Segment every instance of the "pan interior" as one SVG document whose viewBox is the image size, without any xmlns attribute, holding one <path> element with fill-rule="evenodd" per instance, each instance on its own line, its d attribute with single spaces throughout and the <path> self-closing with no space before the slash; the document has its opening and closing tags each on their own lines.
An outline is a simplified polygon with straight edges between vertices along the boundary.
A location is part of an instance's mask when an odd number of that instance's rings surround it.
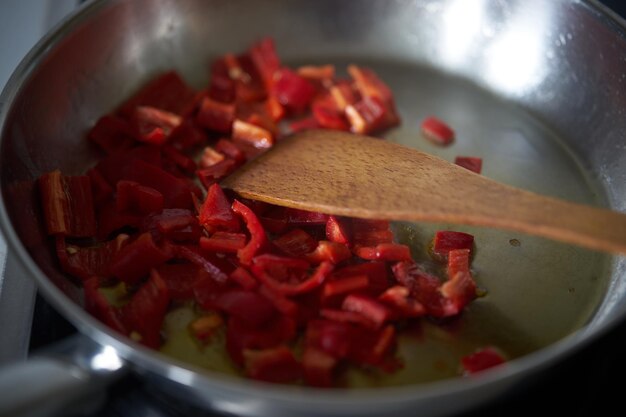
<svg viewBox="0 0 626 417">
<path fill-rule="evenodd" d="M 404 330 L 400 338 L 398 355 L 405 365 L 400 371 L 388 374 L 370 370 L 350 370 L 344 382 L 350 386 L 397 385 L 450 378 L 460 374 L 459 358 L 485 346 L 496 346 L 510 359 L 524 355 L 555 342 L 579 328 L 591 319 L 608 287 L 610 256 L 565 244 L 508 231 L 448 224 L 423 224 L 395 223 L 394 227 L 398 241 L 411 245 L 414 258 L 434 271 L 442 267 L 429 260 L 428 244 L 436 230 L 457 230 L 473 234 L 476 239 L 476 253 L 471 265 L 475 278 L 485 295 L 472 303 L 460 317 L 444 322 L 423 321 Z M 483 158 L 483 174 L 496 180 L 536 192 L 590 205 L 602 205 L 604 197 L 601 188 L 560 138 L 517 105 L 503 100 L 465 80 L 413 64 L 387 61 L 319 59 L 319 64 L 333 62 L 339 70 L 353 62 L 373 68 L 392 88 L 402 119 L 402 125 L 382 136 L 388 139 L 453 161 L 456 156 L 477 156 Z M 222 352 L 214 347 L 224 342 L 218 338 L 214 346 L 199 349 L 185 330 L 195 314 L 188 308 L 179 308 L 170 314 L 166 323 L 167 332 L 173 335 L 163 348 L 164 353 L 218 372 L 234 372 Z M 452 146 L 441 147 L 428 142 L 420 133 L 420 123 L 427 115 L 435 115 L 450 123 L 457 133 Z M 386 190 L 371 190 L 383 198 Z M 428 196 L 424 196 L 424 204 L 428 204 Z"/>
</svg>

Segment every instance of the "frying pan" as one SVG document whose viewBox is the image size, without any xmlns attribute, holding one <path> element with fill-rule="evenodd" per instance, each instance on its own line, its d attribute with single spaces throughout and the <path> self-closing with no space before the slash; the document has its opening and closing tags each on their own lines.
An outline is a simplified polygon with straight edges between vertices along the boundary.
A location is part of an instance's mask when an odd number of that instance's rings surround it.
<svg viewBox="0 0 626 417">
<path fill-rule="evenodd" d="M 393 89 L 404 124 L 385 137 L 451 160 L 455 155 L 479 155 L 485 159 L 484 175 L 522 188 L 575 201 L 626 211 L 626 33 L 624 23 L 594 1 L 556 0 L 315 0 L 230 0 L 122 0 L 90 2 L 43 39 L 24 59 L 2 93 L 0 120 L 1 226 L 13 256 L 21 262 L 27 279 L 34 279 L 44 297 L 80 330 L 82 337 L 67 341 L 60 355 L 44 357 L 0 371 L 0 413 L 49 414 L 129 370 L 142 375 L 151 385 L 203 408 L 241 416 L 328 416 L 443 415 L 465 410 L 514 388 L 608 330 L 626 316 L 626 259 L 527 236 L 451 225 L 395 225 L 400 240 L 412 244 L 418 253 L 433 230 L 452 227 L 475 234 L 478 248 L 473 264 L 479 285 L 488 292 L 450 327 L 425 326 L 424 337 L 399 342 L 408 367 L 384 380 L 366 380 L 357 388 L 328 390 L 258 383 L 200 368 L 190 362 L 147 349 L 111 331 L 81 309 L 81 291 L 60 272 L 40 224 L 34 197 L 34 182 L 40 174 L 58 168 L 67 174 L 80 174 L 94 163 L 98 155 L 83 138 L 88 127 L 157 73 L 175 68 L 198 89 L 207 82 L 207 62 L 223 53 L 242 50 L 261 36 L 274 36 L 281 58 L 288 64 L 332 62 L 340 68 L 351 62 L 372 67 Z M 452 358 L 486 343 L 499 345 L 512 359 L 505 365 L 471 377 L 457 377 Z M 419 138 L 419 122 L 432 113 L 454 125 L 458 139 L 453 147 L 438 148 Z"/>
</svg>

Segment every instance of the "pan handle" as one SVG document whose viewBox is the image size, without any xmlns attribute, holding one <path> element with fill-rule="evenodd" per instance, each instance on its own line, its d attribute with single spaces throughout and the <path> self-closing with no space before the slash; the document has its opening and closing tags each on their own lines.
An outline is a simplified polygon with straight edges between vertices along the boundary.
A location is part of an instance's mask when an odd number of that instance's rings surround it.
<svg viewBox="0 0 626 417">
<path fill-rule="evenodd" d="M 0 369 L 0 416 L 29 417 L 49 417 L 87 411 L 95 411 L 104 399 L 104 388 L 127 372 L 127 367 L 112 346 L 103 346 L 80 334 L 64 340 L 27 361 L 10 365 Z"/>
</svg>

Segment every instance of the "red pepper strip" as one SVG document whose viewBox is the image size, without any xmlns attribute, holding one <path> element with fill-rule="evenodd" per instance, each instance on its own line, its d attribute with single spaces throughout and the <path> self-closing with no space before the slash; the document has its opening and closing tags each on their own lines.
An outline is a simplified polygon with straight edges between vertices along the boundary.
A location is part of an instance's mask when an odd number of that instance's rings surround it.
<svg viewBox="0 0 626 417">
<path fill-rule="evenodd" d="M 292 208 L 286 208 L 284 211 L 284 215 L 287 219 L 289 224 L 295 226 L 305 226 L 324 225 L 328 222 L 329 215 L 321 213 L 308 211 Z"/>
<path fill-rule="evenodd" d="M 211 76 L 209 81 L 208 96 L 223 103 L 232 103 L 235 99 L 235 81 L 230 76 L 228 72 L 228 68 L 223 57 L 212 62 L 211 67 Z"/>
<path fill-rule="evenodd" d="M 203 250 L 215 252 L 230 253 L 235 253 L 240 249 L 245 247 L 247 238 L 245 234 L 241 233 L 221 232 L 215 232 L 210 238 L 200 237 L 199 245 Z"/>
<path fill-rule="evenodd" d="M 174 248 L 175 254 L 179 257 L 197 265 L 203 268 L 208 272 L 212 279 L 220 283 L 225 283 L 228 279 L 228 275 L 220 268 L 199 253 L 185 246 L 179 245 L 175 245 Z"/>
<path fill-rule="evenodd" d="M 128 303 L 122 309 L 122 319 L 130 333 L 132 339 L 134 331 L 140 336 L 139 342 L 151 348 L 157 349 L 161 343 L 161 337 L 160 335 L 163 322 L 170 300 L 169 291 L 167 285 L 160 276 L 157 271 L 153 269 L 147 282 L 141 286 Z"/>
<path fill-rule="evenodd" d="M 448 257 L 449 251 L 456 249 L 472 249 L 474 241 L 474 237 L 471 235 L 466 233 L 453 231 L 437 231 L 433 239 L 431 246 L 431 253 L 434 258 L 441 261 L 445 261 Z"/>
<path fill-rule="evenodd" d="M 237 119 L 233 122 L 232 133 L 232 141 L 251 145 L 259 149 L 266 149 L 272 147 L 275 141 L 274 137 L 270 131 L 264 128 L 242 120 Z"/>
<path fill-rule="evenodd" d="M 261 285 L 259 289 L 259 293 L 266 298 L 273 304 L 274 308 L 282 314 L 286 316 L 293 317 L 297 317 L 299 310 L 299 305 L 295 302 L 276 292 L 267 287 L 268 286 Z"/>
<path fill-rule="evenodd" d="M 412 259 L 409 247 L 407 245 L 388 243 L 382 243 L 372 247 L 366 247 L 360 246 L 353 248 L 356 255 L 363 259 L 372 260 L 399 261 L 408 261 Z"/>
<path fill-rule="evenodd" d="M 293 229 L 274 240 L 273 244 L 284 253 L 290 256 L 296 257 L 300 257 L 311 252 L 316 248 L 317 244 L 316 240 L 308 233 L 301 229 Z"/>
<path fill-rule="evenodd" d="M 326 225 L 326 236 L 327 240 L 334 242 L 350 245 L 351 241 L 351 222 L 347 219 L 331 215 L 328 219 Z"/>
<path fill-rule="evenodd" d="M 82 280 L 86 280 L 95 277 L 104 280 L 111 277 L 111 273 L 109 269 L 111 261 L 124 246 L 128 242 L 129 236 L 125 234 L 120 234 L 115 239 L 100 245 L 91 247 L 81 247 L 67 244 L 63 236 L 56 236 L 56 252 L 63 271 Z"/>
<path fill-rule="evenodd" d="M 168 139 L 168 143 L 175 148 L 181 150 L 186 150 L 197 146 L 206 143 L 208 139 L 208 137 L 204 130 L 198 126 L 191 119 L 185 119 L 178 127 L 173 130 Z"/>
<path fill-rule="evenodd" d="M 192 174 L 197 170 L 197 166 L 193 159 L 185 155 L 178 150 L 172 146 L 168 145 L 164 145 L 162 148 L 163 156 L 173 163 L 177 167 L 181 169 L 183 173 L 188 175 Z"/>
<path fill-rule="evenodd" d="M 235 117 L 235 104 L 225 104 L 207 97 L 205 97 L 202 101 L 196 117 L 198 124 L 210 130 L 222 133 L 230 133 Z"/>
<path fill-rule="evenodd" d="M 236 98 L 235 99 L 238 106 L 242 104 L 256 102 L 256 103 L 264 101 L 267 97 L 267 89 L 265 88 L 264 81 L 254 64 L 249 54 L 241 54 L 236 57 L 237 63 L 241 72 L 241 76 L 236 80 L 235 87 Z"/>
<path fill-rule="evenodd" d="M 352 254 L 349 248 L 344 244 L 322 240 L 318 242 L 318 244 L 314 251 L 311 252 L 306 255 L 307 260 L 315 264 L 326 261 L 336 264 L 351 258 Z"/>
<path fill-rule="evenodd" d="M 312 107 L 313 116 L 319 126 L 324 128 L 345 131 L 350 131 L 350 126 L 343 112 L 327 107 L 317 102 L 315 102 Z"/>
<path fill-rule="evenodd" d="M 247 376 L 253 379 L 276 383 L 283 383 L 294 382 L 300 379 L 302 375 L 302 367 L 293 354 L 286 346 L 282 345 L 275 348 L 260 350 L 251 350 L 247 349 L 243 351 L 245 372 Z"/>
<path fill-rule="evenodd" d="M 74 237 L 91 237 L 95 235 L 97 227 L 90 179 L 88 176 L 63 176 L 58 169 L 40 177 L 38 182 L 42 205 L 48 234 L 52 235 L 59 234 Z"/>
<path fill-rule="evenodd" d="M 225 155 L 217 151 L 213 148 L 209 146 L 205 146 L 200 157 L 199 165 L 201 169 L 204 168 L 208 168 L 221 162 L 225 159 Z"/>
<path fill-rule="evenodd" d="M 368 276 L 370 285 L 368 291 L 371 295 L 376 296 L 386 290 L 390 285 L 388 267 L 386 263 L 381 261 L 374 261 L 340 268 L 333 273 L 331 278 L 332 280 L 344 278 L 352 276 L 364 275 Z"/>
<path fill-rule="evenodd" d="M 243 289 L 248 290 L 253 290 L 257 288 L 258 284 L 256 280 L 252 275 L 252 274 L 242 267 L 237 267 L 234 271 L 230 273 L 229 278 L 239 284 Z"/>
<path fill-rule="evenodd" d="M 307 324 L 305 335 L 305 346 L 321 349 L 323 351 L 338 359 L 346 357 L 350 350 L 351 338 L 351 332 L 352 326 L 345 322 L 321 319 L 312 319 Z"/>
<path fill-rule="evenodd" d="M 190 106 L 196 99 L 196 94 L 175 71 L 170 71 L 156 77 L 145 85 L 134 95 L 130 98 L 120 107 L 119 112 L 126 117 L 130 116 L 134 109 L 139 106 L 152 106 L 170 112 L 181 115 L 187 112 Z"/>
<path fill-rule="evenodd" d="M 361 100 L 345 108 L 345 114 L 350 124 L 350 130 L 355 133 L 366 134 L 374 132 L 388 127 L 385 123 L 386 109 L 380 99 L 373 97 L 363 97 Z"/>
<path fill-rule="evenodd" d="M 208 226 L 218 228 L 222 228 L 229 231 L 238 231 L 240 228 L 240 222 L 231 207 L 231 204 L 221 188 L 218 184 L 214 184 L 209 187 L 206 199 L 203 203 L 198 216 L 198 219 L 201 225 L 206 227 Z"/>
<path fill-rule="evenodd" d="M 226 339 L 226 348 L 231 358 L 238 364 L 243 364 L 244 360 L 243 353 L 244 349 L 263 349 L 275 347 L 291 340 L 296 336 L 296 321 L 290 317 L 282 315 L 278 315 L 272 320 L 262 326 L 252 326 L 237 317 L 230 317 L 227 324 Z"/>
<path fill-rule="evenodd" d="M 332 263 L 328 262 L 322 262 L 310 276 L 304 280 L 296 284 L 278 281 L 272 276 L 262 267 L 257 263 L 252 264 L 252 271 L 259 281 L 266 286 L 282 295 L 289 296 L 301 294 L 309 292 L 318 287 L 322 284 L 333 269 Z"/>
<path fill-rule="evenodd" d="M 370 284 L 369 277 L 366 275 L 356 275 L 325 282 L 323 292 L 323 297 L 331 297 L 337 295 L 360 291 L 367 289 Z"/>
<path fill-rule="evenodd" d="M 486 347 L 464 357 L 461 360 L 462 366 L 466 374 L 472 374 L 505 363 L 504 357 L 493 347 Z"/>
<path fill-rule="evenodd" d="M 376 129 L 380 129 L 392 127 L 398 125 L 400 121 L 396 111 L 392 93 L 389 87 L 371 70 L 366 68 L 362 68 L 351 64 L 348 68 L 348 72 L 353 79 L 356 87 L 360 93 L 362 98 L 369 102 L 368 106 L 375 102 L 383 106 L 384 109 L 382 119 L 378 124 Z"/>
<path fill-rule="evenodd" d="M 116 206 L 118 211 L 123 212 L 129 212 L 141 215 L 146 215 L 152 212 L 156 212 L 163 209 L 163 195 L 158 191 L 150 187 L 143 186 L 136 182 L 132 181 L 122 180 L 117 183 L 116 192 L 117 190 Z"/>
<path fill-rule="evenodd" d="M 318 348 L 307 346 L 304 350 L 302 357 L 303 376 L 307 385 L 318 387 L 331 387 L 333 384 L 333 372 L 338 363 L 337 359 L 324 351 Z"/>
<path fill-rule="evenodd" d="M 441 287 L 441 292 L 459 312 L 470 302 L 476 298 L 476 285 L 469 270 L 469 249 L 458 249 L 450 251 L 448 261 L 448 270 L 449 280 L 444 283 Z"/>
<path fill-rule="evenodd" d="M 189 263 L 166 264 L 159 265 L 156 269 L 162 279 L 166 282 L 171 298 L 178 301 L 194 300 L 194 284 L 201 279 L 210 279 L 208 273 L 201 267 L 195 264 Z"/>
<path fill-rule="evenodd" d="M 372 329 L 378 328 L 377 324 L 365 316 L 357 312 L 343 310 L 339 310 L 327 308 L 322 308 L 319 312 L 320 317 L 338 322 L 355 324 L 363 326 Z"/>
<path fill-rule="evenodd" d="M 421 303 L 411 296 L 410 291 L 407 287 L 398 285 L 386 289 L 387 290 L 377 298 L 396 312 L 398 316 L 408 318 L 420 317 L 426 315 L 426 308 Z"/>
<path fill-rule="evenodd" d="M 386 306 L 375 299 L 362 294 L 349 294 L 344 300 L 342 306 L 343 310 L 354 312 L 360 314 L 372 322 L 376 327 L 380 327 L 385 321 L 389 320 L 391 316 L 391 312 Z"/>
<path fill-rule="evenodd" d="M 134 284 L 138 282 L 149 273 L 151 269 L 156 267 L 170 259 L 172 257 L 155 244 L 150 233 L 143 233 L 134 241 L 124 246 L 116 255 L 110 265 L 110 270 L 113 275 L 119 279 L 129 284 Z"/>
<path fill-rule="evenodd" d="M 225 158 L 225 159 L 209 167 L 200 169 L 196 171 L 196 175 L 200 180 L 203 186 L 208 189 L 214 184 L 229 174 L 237 167 L 237 162 L 229 158 Z"/>
<path fill-rule="evenodd" d="M 335 75 L 335 66 L 331 64 L 326 65 L 322 65 L 318 66 L 310 65 L 301 66 L 297 68 L 297 74 L 302 77 L 312 80 L 330 80 L 334 79 Z"/>
<path fill-rule="evenodd" d="M 455 164 L 465 168 L 478 174 L 480 174 L 482 169 L 482 158 L 477 157 L 457 156 L 454 162 Z"/>
<path fill-rule="evenodd" d="M 284 107 L 278 100 L 276 97 L 270 96 L 265 102 L 265 111 L 274 122 L 277 122 L 281 120 L 285 117 L 286 111 Z"/>
<path fill-rule="evenodd" d="M 237 200 L 235 200 L 232 205 L 232 210 L 243 218 L 250 234 L 250 240 L 244 248 L 238 250 L 237 254 L 240 261 L 243 265 L 250 265 L 254 256 L 265 246 L 267 245 L 268 241 L 266 234 L 259 220 L 253 211 L 248 207 Z"/>
<path fill-rule="evenodd" d="M 85 308 L 87 311 L 109 327 L 122 334 L 127 334 L 127 330 L 121 320 L 120 312 L 109 304 L 105 297 L 98 291 L 99 285 L 99 280 L 97 277 L 93 277 L 84 281 L 83 285 L 85 304 Z"/>
<path fill-rule="evenodd" d="M 132 114 L 130 121 L 136 139 L 141 142 L 159 146 L 164 144 L 167 140 L 172 131 L 182 123 L 182 118 L 175 114 L 156 108 L 146 106 L 136 107 Z"/>
<path fill-rule="evenodd" d="M 455 134 L 453 130 L 445 123 L 435 117 L 431 116 L 423 120 L 421 127 L 422 132 L 426 138 L 435 144 L 445 146 L 450 144 L 454 140 Z"/>
<path fill-rule="evenodd" d="M 135 143 L 131 126 L 125 119 L 114 115 L 105 115 L 98 120 L 88 133 L 88 139 L 95 143 L 108 154 L 110 154 L 127 149 L 131 148 Z"/>
<path fill-rule="evenodd" d="M 249 51 L 250 56 L 268 91 L 270 90 L 273 84 L 275 73 L 280 69 L 280 60 L 276 52 L 276 51 L 273 39 L 269 38 L 265 38 L 260 41 L 252 45 Z"/>
<path fill-rule="evenodd" d="M 338 110 L 345 111 L 346 107 L 355 103 L 361 99 L 357 95 L 353 88 L 352 84 L 347 82 L 339 82 L 329 88 L 329 92 Z"/>
<path fill-rule="evenodd" d="M 145 186 L 153 188 L 162 193 L 164 200 L 164 208 L 192 208 L 192 199 L 191 197 L 192 191 L 185 179 L 179 178 L 158 167 L 145 162 L 141 160 L 135 160 L 128 166 L 126 175 L 123 179 L 135 181 Z"/>
<path fill-rule="evenodd" d="M 386 325 L 381 331 L 378 336 L 378 338 L 371 351 L 371 358 L 370 360 L 374 363 L 380 363 L 392 347 L 395 342 L 395 338 L 396 332 L 395 328 L 391 325 Z"/>
<path fill-rule="evenodd" d="M 231 316 L 235 316 L 244 321 L 249 325 L 254 326 L 261 326 L 274 318 L 277 312 L 270 301 L 256 292 L 237 289 L 222 292 L 215 300 L 215 306 L 226 313 Z"/>
</svg>

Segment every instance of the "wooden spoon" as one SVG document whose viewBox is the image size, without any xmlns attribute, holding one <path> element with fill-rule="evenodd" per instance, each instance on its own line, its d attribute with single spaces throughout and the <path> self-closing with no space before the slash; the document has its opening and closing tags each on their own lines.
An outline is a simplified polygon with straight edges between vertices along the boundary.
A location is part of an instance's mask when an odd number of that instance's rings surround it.
<svg viewBox="0 0 626 417">
<path fill-rule="evenodd" d="M 626 215 L 608 210 L 586 206 L 540 195 L 499 183 L 433 156 L 383 140 L 336 131 L 310 130 L 290 137 L 224 180 L 222 185 L 235 191 L 244 197 L 279 205 L 312 211 L 360 218 L 454 223 L 485 226 L 522 232 L 575 244 L 593 249 L 626 254 Z"/>
</svg>

